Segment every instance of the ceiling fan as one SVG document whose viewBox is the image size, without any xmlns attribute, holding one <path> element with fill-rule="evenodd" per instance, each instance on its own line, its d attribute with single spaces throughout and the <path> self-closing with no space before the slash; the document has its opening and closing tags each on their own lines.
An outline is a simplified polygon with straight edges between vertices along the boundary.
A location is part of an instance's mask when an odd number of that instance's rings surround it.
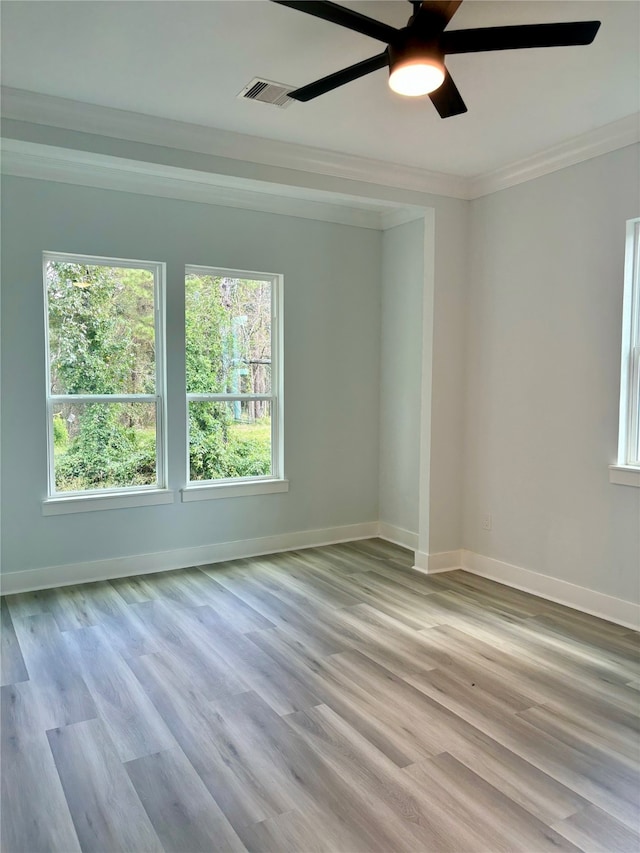
<svg viewBox="0 0 640 853">
<path fill-rule="evenodd" d="M 593 41 L 600 26 L 600 21 L 515 25 L 445 31 L 447 25 L 461 4 L 462 0 L 410 0 L 414 10 L 405 28 L 399 29 L 334 3 L 321 0 L 272 0 L 280 5 L 287 6 L 374 38 L 388 45 L 382 53 L 288 93 L 289 98 L 305 102 L 386 66 L 390 69 L 389 86 L 402 95 L 416 96 L 428 94 L 442 119 L 466 112 L 467 108 L 444 63 L 444 56 L 452 54 L 555 46 L 588 45 Z"/>
</svg>

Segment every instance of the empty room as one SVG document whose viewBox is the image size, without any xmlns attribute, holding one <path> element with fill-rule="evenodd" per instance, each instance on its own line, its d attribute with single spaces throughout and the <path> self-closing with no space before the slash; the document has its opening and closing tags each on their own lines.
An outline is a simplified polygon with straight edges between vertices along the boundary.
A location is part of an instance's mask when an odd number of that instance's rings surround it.
<svg viewBox="0 0 640 853">
<path fill-rule="evenodd" d="M 538 853 L 633 853 L 640 849 L 640 0 L 299 0 L 4 0 L 1 4 L 1 113 L 1 833 L 3 853 Z"/>
</svg>

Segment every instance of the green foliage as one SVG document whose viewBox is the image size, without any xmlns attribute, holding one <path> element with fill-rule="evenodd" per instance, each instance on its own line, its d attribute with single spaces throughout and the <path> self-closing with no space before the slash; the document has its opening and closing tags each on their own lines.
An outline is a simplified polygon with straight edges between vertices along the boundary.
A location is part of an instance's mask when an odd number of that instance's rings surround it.
<svg viewBox="0 0 640 853">
<path fill-rule="evenodd" d="M 196 402 L 190 405 L 189 429 L 190 433 L 190 479 L 194 481 L 268 475 L 271 471 L 271 452 L 270 429 L 268 425 L 265 429 L 259 422 L 245 425 L 235 423 L 225 403 Z"/>
<path fill-rule="evenodd" d="M 187 275 L 186 280 L 186 304 L 185 316 L 186 338 L 185 344 L 187 393 L 222 393 L 226 391 L 224 367 L 228 360 L 227 349 L 231 330 L 228 313 L 222 301 L 222 291 L 219 285 L 219 279 L 208 276 Z M 226 451 L 231 420 L 226 406 L 206 403 L 193 403 L 189 405 L 190 476 L 192 480 L 206 480 L 224 476 Z"/>
<path fill-rule="evenodd" d="M 222 405 L 204 403 L 191 403 L 189 407 L 189 439 L 190 461 L 190 476 L 192 480 L 204 480 L 216 478 L 224 475 L 218 473 L 224 470 L 224 466 L 230 421 Z"/>
<path fill-rule="evenodd" d="M 213 419 L 213 426 L 208 432 L 198 428 L 190 433 L 190 477 L 193 481 L 269 475 L 271 471 L 271 453 L 270 438 L 262 435 L 240 435 L 234 430 L 225 438 L 225 425 L 222 419 Z M 194 421 L 190 418 L 190 429 Z"/>
<path fill-rule="evenodd" d="M 146 270 L 56 262 L 47 264 L 50 354 L 52 393 L 66 395 L 154 394 L 155 378 L 153 275 Z M 187 389 L 189 393 L 269 393 L 270 287 L 268 283 L 189 274 L 186 279 L 186 357 Z M 53 419 L 56 487 L 58 491 L 79 491 L 156 483 L 155 408 L 149 404 L 77 403 L 61 404 Z M 240 419 L 232 404 L 206 402 L 189 404 L 189 419 L 191 480 L 203 480 L 266 475 L 271 471 L 270 431 L 262 403 L 250 403 Z"/>
<path fill-rule="evenodd" d="M 187 393 L 223 393 L 227 390 L 225 382 L 225 368 L 229 360 L 229 341 L 231 334 L 231 318 L 223 302 L 223 292 L 220 286 L 220 279 L 209 276 L 187 275 L 186 280 L 185 328 L 186 336 L 185 344 Z"/>
<path fill-rule="evenodd" d="M 264 438 L 252 437 L 241 440 L 235 439 L 229 449 L 228 469 L 234 472 L 225 476 L 234 476 L 243 477 L 268 475 L 271 471 L 271 451 L 270 440 L 265 441 Z"/>
<path fill-rule="evenodd" d="M 155 433 L 141 433 L 136 428 L 123 425 L 123 404 L 88 404 L 83 412 L 77 435 L 56 464 L 56 488 L 61 491 L 153 484 L 156 478 L 155 445 Z"/>
<path fill-rule="evenodd" d="M 49 343 L 53 393 L 72 394 L 153 393 L 155 388 L 153 340 L 153 275 L 148 271 L 55 262 L 48 264 L 47 279 L 49 314 Z"/>
<path fill-rule="evenodd" d="M 155 393 L 153 274 L 145 270 L 68 263 L 50 262 L 47 267 L 47 283 L 49 314 L 49 342 L 52 392 L 60 394 L 90 394 Z M 155 413 L 150 405 L 92 404 L 84 406 L 63 405 L 53 419 L 56 487 L 58 491 L 85 490 L 155 483 Z"/>
<path fill-rule="evenodd" d="M 53 417 L 53 429 L 54 447 L 56 451 L 64 451 L 68 445 L 69 439 L 68 430 L 65 422 L 59 414 Z"/>
<path fill-rule="evenodd" d="M 239 375 L 250 377 L 244 392 L 263 392 L 265 388 L 255 388 L 250 368 L 252 358 L 258 360 L 270 354 L 270 290 L 264 282 L 225 279 L 220 277 L 188 275 L 186 281 L 186 359 L 187 389 L 189 393 L 239 393 Z M 231 407 L 223 403 L 196 402 L 189 405 L 190 479 L 194 481 L 265 475 L 271 472 L 270 431 L 236 423 Z"/>
</svg>

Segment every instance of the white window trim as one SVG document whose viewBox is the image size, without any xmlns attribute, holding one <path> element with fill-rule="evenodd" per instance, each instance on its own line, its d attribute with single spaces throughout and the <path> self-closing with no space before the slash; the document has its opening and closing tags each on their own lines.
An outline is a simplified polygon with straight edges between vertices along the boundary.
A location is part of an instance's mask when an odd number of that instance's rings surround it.
<svg viewBox="0 0 640 853">
<path fill-rule="evenodd" d="M 194 485 L 181 489 L 181 502 L 187 502 L 258 495 L 287 492 L 289 488 L 289 481 L 285 479 L 276 479 L 269 477 L 263 478 L 246 478 L 234 480 L 207 482 L 202 486 Z"/>
<path fill-rule="evenodd" d="M 284 366 L 283 351 L 283 276 L 279 274 L 188 264 L 185 268 L 185 278 L 189 273 L 271 282 L 271 395 L 246 394 L 186 394 L 186 453 L 185 457 L 186 485 L 181 491 L 181 501 L 187 502 L 284 492 L 288 491 L 289 484 L 284 475 L 284 418 L 283 385 Z M 271 420 L 272 473 L 264 477 L 251 477 L 220 480 L 190 481 L 189 440 L 188 427 L 189 423 L 188 408 L 190 402 L 252 400 L 269 400 Z"/>
<path fill-rule="evenodd" d="M 173 491 L 168 489 L 146 488 L 142 487 L 138 491 L 130 493 L 116 492 L 95 493 L 45 499 L 42 503 L 42 514 L 46 516 L 93 511 L 101 511 L 134 507 L 151 506 L 174 503 L 175 495 Z"/>
<path fill-rule="evenodd" d="M 640 217 L 628 221 L 626 231 L 625 263 L 622 330 L 619 430 L 617 463 L 609 466 L 610 482 L 620 485 L 640 487 L 640 459 L 635 459 L 635 450 L 638 446 L 638 436 L 640 427 Z"/>
<path fill-rule="evenodd" d="M 640 487 L 640 470 L 632 466 L 625 466 L 609 465 L 609 477 L 610 483 L 619 485 Z"/>
<path fill-rule="evenodd" d="M 165 343 L 166 263 L 50 251 L 44 251 L 43 258 L 44 316 L 46 384 L 46 416 L 48 469 L 47 496 L 42 502 L 43 515 L 62 514 L 137 506 L 154 505 L 174 502 L 174 493 L 166 487 L 168 466 L 166 431 L 167 413 Z M 48 297 L 46 267 L 49 261 L 73 263 L 133 269 L 146 269 L 154 275 L 154 317 L 156 384 L 154 395 L 51 395 Z M 148 486 L 134 486 L 103 490 L 90 490 L 79 492 L 56 492 L 55 486 L 54 449 L 52 420 L 53 404 L 69 400 L 80 402 L 156 402 L 156 483 Z"/>
</svg>

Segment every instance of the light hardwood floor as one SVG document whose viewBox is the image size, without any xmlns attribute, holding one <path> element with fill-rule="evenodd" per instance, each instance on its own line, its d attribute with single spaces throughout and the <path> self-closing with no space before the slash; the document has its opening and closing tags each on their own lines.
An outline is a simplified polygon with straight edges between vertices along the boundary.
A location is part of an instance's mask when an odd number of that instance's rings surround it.
<svg viewBox="0 0 640 853">
<path fill-rule="evenodd" d="M 266 851 L 274 853 L 445 851 L 639 851 L 640 668 L 638 634 L 460 571 L 428 577 L 410 570 L 410 553 L 379 539 L 14 596 L 2 601 L 2 851 L 91 851 Z"/>
</svg>

